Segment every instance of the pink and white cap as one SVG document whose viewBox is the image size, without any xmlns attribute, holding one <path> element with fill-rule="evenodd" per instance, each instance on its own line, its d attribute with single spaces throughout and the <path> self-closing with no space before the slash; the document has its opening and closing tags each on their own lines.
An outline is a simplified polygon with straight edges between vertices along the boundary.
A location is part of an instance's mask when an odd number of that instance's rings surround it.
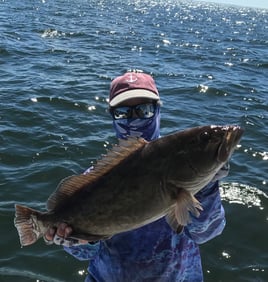
<svg viewBox="0 0 268 282">
<path fill-rule="evenodd" d="M 144 73 L 128 72 L 123 75 L 116 78 L 112 81 L 110 88 L 109 103 L 112 108 L 123 102 L 130 99 L 135 98 L 146 98 L 154 100 L 159 100 L 159 94 L 155 82 L 151 76 Z"/>
</svg>

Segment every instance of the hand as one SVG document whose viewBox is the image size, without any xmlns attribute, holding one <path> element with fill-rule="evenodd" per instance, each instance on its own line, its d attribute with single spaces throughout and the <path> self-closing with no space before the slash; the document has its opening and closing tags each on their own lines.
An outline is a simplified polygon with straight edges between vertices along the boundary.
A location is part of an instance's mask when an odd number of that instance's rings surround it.
<svg viewBox="0 0 268 282">
<path fill-rule="evenodd" d="M 72 231 L 72 228 L 65 223 L 60 223 L 58 227 L 59 228 L 49 228 L 47 232 L 45 233 L 44 238 L 45 242 L 49 245 L 55 243 L 53 244 L 69 247 L 75 246 L 88 243 L 88 241 L 84 240 L 80 240 L 71 238 L 67 238 L 71 235 Z"/>
</svg>

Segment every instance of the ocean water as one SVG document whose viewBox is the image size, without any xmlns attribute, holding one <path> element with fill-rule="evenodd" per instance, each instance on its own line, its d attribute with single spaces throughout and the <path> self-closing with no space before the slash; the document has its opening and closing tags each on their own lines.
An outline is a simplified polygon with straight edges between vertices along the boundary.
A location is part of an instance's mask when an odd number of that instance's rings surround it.
<svg viewBox="0 0 268 282">
<path fill-rule="evenodd" d="M 152 74 L 156 81 L 163 102 L 161 131 L 162 135 L 191 126 L 210 124 L 239 124 L 246 130 L 240 145 L 232 157 L 230 174 L 221 184 L 222 198 L 226 213 L 227 225 L 222 235 L 201 246 L 202 259 L 205 281 L 217 282 L 242 281 L 268 281 L 268 140 L 267 126 L 268 98 L 268 10 L 222 5 L 193 1 L 124 1 L 114 0 L 92 1 L 44 0 L 36 1 L 0 0 L 0 7 L 0 143 L 0 186 L 1 190 L 0 207 L 0 281 L 45 281 L 50 282 L 83 281 L 88 263 L 77 261 L 57 246 L 46 246 L 42 240 L 31 246 L 21 248 L 17 232 L 14 226 L 14 203 L 25 204 L 38 209 L 43 209 L 47 198 L 63 177 L 76 173 L 81 173 L 105 152 L 106 148 L 116 141 L 107 109 L 107 98 L 111 79 L 129 69 L 139 69 Z"/>
</svg>

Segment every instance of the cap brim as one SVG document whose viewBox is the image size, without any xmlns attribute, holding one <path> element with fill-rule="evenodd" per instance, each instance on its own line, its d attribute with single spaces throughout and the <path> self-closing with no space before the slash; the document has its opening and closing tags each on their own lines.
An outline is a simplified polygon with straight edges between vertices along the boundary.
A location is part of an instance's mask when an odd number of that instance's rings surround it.
<svg viewBox="0 0 268 282">
<path fill-rule="evenodd" d="M 155 93 L 154 92 L 143 89 L 133 89 L 135 90 L 131 90 L 123 92 L 119 94 L 110 101 L 109 104 L 112 107 L 114 107 L 121 103 L 130 99 L 137 98 L 145 98 L 155 100 L 159 100 L 159 96 Z"/>
</svg>

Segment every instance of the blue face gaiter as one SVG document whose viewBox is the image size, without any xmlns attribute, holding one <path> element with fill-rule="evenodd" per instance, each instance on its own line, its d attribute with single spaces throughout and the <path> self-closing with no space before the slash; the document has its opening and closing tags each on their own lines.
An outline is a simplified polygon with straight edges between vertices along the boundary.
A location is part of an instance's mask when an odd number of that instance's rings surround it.
<svg viewBox="0 0 268 282">
<path fill-rule="evenodd" d="M 151 141 L 156 139 L 159 138 L 160 134 L 160 107 L 158 106 L 155 113 L 153 117 L 146 119 L 135 118 L 127 119 L 123 119 L 113 120 L 113 124 L 116 134 L 117 137 L 123 139 L 127 139 L 128 136 L 137 137 L 141 137 L 148 141 Z"/>
</svg>

